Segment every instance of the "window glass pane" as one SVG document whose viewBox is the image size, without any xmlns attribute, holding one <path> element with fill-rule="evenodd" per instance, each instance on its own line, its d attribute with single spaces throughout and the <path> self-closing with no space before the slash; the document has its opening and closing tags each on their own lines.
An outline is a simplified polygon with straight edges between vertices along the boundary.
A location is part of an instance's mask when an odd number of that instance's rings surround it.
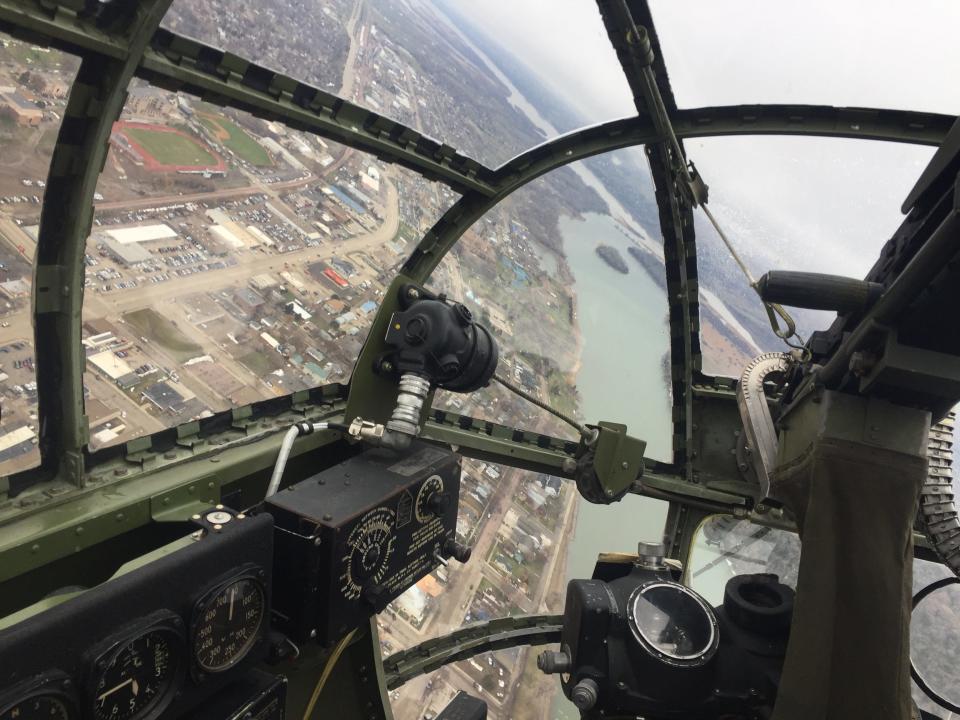
<svg viewBox="0 0 960 720">
<path fill-rule="evenodd" d="M 322 384 L 346 381 L 384 291 L 418 236 L 457 197 L 454 193 L 351 149 L 238 112 L 137 83 L 112 134 L 110 154 L 98 186 L 95 226 L 88 243 L 84 330 L 87 359 L 87 409 L 93 447 L 124 441 L 215 412 Z"/>
<path fill-rule="evenodd" d="M 670 460 L 669 336 L 661 246 L 655 238 L 657 215 L 651 203 L 652 191 L 642 152 L 622 151 L 555 171 L 535 181 L 487 213 L 461 239 L 430 280 L 432 286 L 465 303 L 496 333 L 501 350 L 500 374 L 570 414 L 593 423 L 602 420 L 628 423 L 632 433 L 648 441 L 647 455 Z M 496 385 L 467 399 L 439 396 L 438 407 L 464 412 L 456 406 L 472 401 L 474 415 L 499 422 L 509 417 L 502 404 L 507 402 L 528 417 L 531 411 Z M 550 416 L 535 410 L 539 423 Z M 558 426 L 569 437 L 572 429 Z"/>
<path fill-rule="evenodd" d="M 560 132 L 635 113 L 629 91 L 595 5 L 568 0 L 551 4 L 550 13 L 540 5 L 498 1 L 479 4 L 459 1 L 409 4 L 397 0 L 272 3 L 259 3 L 244 11 L 223 0 L 175 0 L 163 24 L 172 30 L 228 50 L 350 100 L 448 144 L 492 167 Z M 574 43 L 578 53 L 566 51 Z"/>
<path fill-rule="evenodd" d="M 922 0 L 908 4 L 891 0 L 858 0 L 838 3 L 821 0 L 799 4 L 782 1 L 748 0 L 718 3 L 707 0 L 651 0 L 652 11 L 663 55 L 679 107 L 764 103 L 821 104 L 851 107 L 877 107 L 960 114 L 960 97 L 944 79 L 960 69 L 960 49 L 953 34 L 960 21 L 960 6 L 943 0 Z"/>
<path fill-rule="evenodd" d="M 496 335 L 502 358 L 498 373 L 579 420 L 626 421 L 632 433 L 649 441 L 647 455 L 670 460 L 670 399 L 665 373 L 668 345 L 662 259 L 658 255 L 657 216 L 643 153 L 626 150 L 552 172 L 511 196 L 474 224 L 441 263 L 427 285 L 467 304 Z M 590 576 L 600 551 L 635 552 L 637 541 L 662 538 L 667 504 L 631 496 L 614 505 L 601 507 L 581 501 L 572 482 L 466 459 L 460 507 L 460 539 L 473 545 L 473 557 L 466 566 L 451 565 L 396 601 L 382 618 L 386 655 L 465 625 L 505 615 L 562 610 L 567 580 Z M 470 395 L 437 392 L 433 408 L 574 439 L 577 431 L 494 383 Z M 485 693 L 493 717 L 522 717 L 535 696 L 541 710 L 549 697 L 552 718 L 571 709 L 554 678 L 545 678 L 535 667 L 535 651 L 512 661 L 519 681 L 503 700 Z M 426 679 L 396 693 L 393 708 L 401 719 L 421 712 L 426 705 L 441 707 L 444 682 L 426 688 Z M 484 683 L 469 666 L 446 671 L 452 682 Z M 605 262 L 597 253 L 598 244 L 617 249 Z M 620 261 L 627 267 L 625 275 L 612 266 Z"/>
<path fill-rule="evenodd" d="M 761 573 L 777 574 L 781 583 L 796 588 L 800 554 L 800 541 L 795 533 L 759 525 L 727 515 L 716 515 L 704 522 L 694 537 L 684 583 L 700 594 L 713 606 L 722 604 L 724 590 L 729 579 L 737 575 Z"/>
<path fill-rule="evenodd" d="M 0 196 L 0 385 L 2 412 L 0 419 L 0 474 L 4 475 L 34 467 L 40 460 L 37 444 L 37 399 L 31 307 L 32 265 L 35 251 L 39 220 L 49 166 L 69 91 L 79 65 L 77 57 L 20 41 L 0 33 Z"/>
<path fill-rule="evenodd" d="M 892 143 L 844 139 L 772 137 L 729 137 L 685 141 L 685 148 L 710 188 L 710 209 L 756 278 L 771 269 L 819 272 L 862 278 L 877 259 L 880 249 L 903 221 L 899 207 L 932 155 L 934 148 Z M 700 288 L 704 368 L 708 372 L 738 376 L 746 360 L 762 351 L 781 350 L 786 346 L 772 334 L 764 308 L 717 235 L 699 210 L 695 210 Z M 813 330 L 825 329 L 836 315 L 830 313 L 788 309 L 805 339 Z"/>
</svg>

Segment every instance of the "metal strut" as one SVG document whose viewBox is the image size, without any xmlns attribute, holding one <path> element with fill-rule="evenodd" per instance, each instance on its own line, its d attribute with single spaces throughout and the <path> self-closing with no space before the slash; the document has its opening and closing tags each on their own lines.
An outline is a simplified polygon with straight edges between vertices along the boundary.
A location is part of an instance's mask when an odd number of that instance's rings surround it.
<svg viewBox="0 0 960 720">
<path fill-rule="evenodd" d="M 619 0 L 621 11 L 628 23 L 627 44 L 631 49 L 639 66 L 643 83 L 643 92 L 655 129 L 669 145 L 673 158 L 673 171 L 681 179 L 680 185 L 693 207 L 700 207 L 754 291 L 760 294 L 756 281 L 713 215 L 707 207 L 708 189 L 692 162 L 687 160 L 675 132 L 658 87 L 652 67 L 653 53 L 646 29 L 635 24 L 626 0 Z M 780 304 L 767 302 L 761 299 L 769 319 L 772 331 L 789 346 L 796 349 L 803 348 L 805 344 L 803 338 L 796 332 L 796 324 L 788 312 Z M 790 338 L 797 338 L 793 343 Z"/>
</svg>

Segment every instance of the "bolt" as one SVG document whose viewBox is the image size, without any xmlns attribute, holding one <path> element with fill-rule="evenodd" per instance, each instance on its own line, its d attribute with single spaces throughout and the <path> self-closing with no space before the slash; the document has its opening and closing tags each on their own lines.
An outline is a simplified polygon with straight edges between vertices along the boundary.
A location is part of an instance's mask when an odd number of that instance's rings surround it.
<svg viewBox="0 0 960 720">
<path fill-rule="evenodd" d="M 320 537 L 315 537 L 313 543 L 316 546 L 322 545 L 322 541 Z"/>
<path fill-rule="evenodd" d="M 393 369 L 393 364 L 389 362 L 383 362 L 381 365 L 381 369 L 385 372 L 392 372 L 394 368 Z"/>
<path fill-rule="evenodd" d="M 614 491 L 612 489 L 608 488 L 607 490 L 606 488 L 605 495 L 608 497 L 613 497 L 614 493 Z"/>
<path fill-rule="evenodd" d="M 576 461 L 572 458 L 565 458 L 562 463 L 562 470 L 564 473 L 571 474 L 575 472 L 577 466 Z"/>
<path fill-rule="evenodd" d="M 332 519 L 332 515 L 328 513 L 326 514 L 324 514 L 322 518 L 325 521 L 331 521 Z"/>
<path fill-rule="evenodd" d="M 312 638 L 316 638 L 317 636 L 317 631 L 316 629 L 312 629 L 309 634 L 309 637 Z"/>
<path fill-rule="evenodd" d="M 629 466 L 628 462 L 627 461 L 623 461 L 621 464 L 621 468 L 625 470 L 627 470 Z"/>
<path fill-rule="evenodd" d="M 120 512 L 121 513 L 117 513 L 115 517 L 116 521 L 121 522 L 125 519 L 124 513 Z"/>
<path fill-rule="evenodd" d="M 420 295 L 419 291 L 415 287 L 410 287 L 407 291 L 407 296 L 412 299 L 417 299 Z"/>
<path fill-rule="evenodd" d="M 82 535 L 84 531 L 84 529 L 82 526 L 78 526 L 75 530 L 76 535 Z"/>
<path fill-rule="evenodd" d="M 243 513 L 239 513 L 238 515 L 237 513 L 236 519 L 241 520 L 246 518 L 246 515 Z"/>
<path fill-rule="evenodd" d="M 201 515 L 197 514 L 193 514 L 191 519 L 195 521 L 197 521 L 201 520 Z"/>
</svg>

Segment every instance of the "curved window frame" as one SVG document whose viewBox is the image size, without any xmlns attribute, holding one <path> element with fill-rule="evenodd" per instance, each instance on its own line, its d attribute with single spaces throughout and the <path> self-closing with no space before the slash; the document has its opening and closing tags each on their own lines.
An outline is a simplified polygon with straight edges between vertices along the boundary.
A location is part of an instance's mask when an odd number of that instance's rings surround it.
<svg viewBox="0 0 960 720">
<path fill-rule="evenodd" d="M 11 476 L 11 486 L 24 486 L 56 477 L 83 487 L 85 471 L 119 454 L 132 455 L 164 444 L 167 436 L 183 437 L 223 423 L 221 416 L 189 423 L 94 453 L 88 451 L 83 402 L 80 333 L 81 293 L 70 289 L 82 284 L 83 255 L 106 133 L 120 110 L 131 78 L 136 76 L 162 88 L 182 90 L 365 151 L 449 186 L 463 195 L 429 230 L 404 265 L 398 279 L 422 283 L 468 227 L 485 212 L 514 191 L 551 170 L 594 155 L 632 146 L 650 146 L 661 138 L 651 123 L 642 117 L 621 119 L 574 131 L 534 147 L 493 170 L 398 123 L 284 75 L 158 27 L 170 0 L 151 0 L 136 9 L 104 5 L 68 26 L 27 5 L 10 12 L 9 24 L 32 29 L 32 40 L 82 57 L 82 66 L 74 83 L 47 182 L 65 200 L 56 208 L 44 208 L 35 266 L 34 302 L 35 346 L 46 367 L 38 368 L 41 467 Z M 900 111 L 773 105 L 689 109 L 668 107 L 678 138 L 741 134 L 778 134 L 860 138 L 938 145 L 955 118 L 948 116 Z M 257 417 L 348 392 L 351 386 L 372 381 L 363 361 L 373 344 L 367 341 L 350 387 L 323 387 L 230 410 L 230 417 Z M 94 96 L 101 100 L 101 116 L 91 119 L 82 110 Z M 386 301 L 376 314 L 371 338 L 393 309 Z M 83 160 L 87 171 L 78 173 L 73 168 Z"/>
</svg>

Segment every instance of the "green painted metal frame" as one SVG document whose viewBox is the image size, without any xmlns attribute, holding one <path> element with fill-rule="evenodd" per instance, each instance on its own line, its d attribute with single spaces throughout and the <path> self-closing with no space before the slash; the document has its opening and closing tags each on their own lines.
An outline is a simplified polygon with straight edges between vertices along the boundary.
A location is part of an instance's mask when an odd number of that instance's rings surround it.
<svg viewBox="0 0 960 720">
<path fill-rule="evenodd" d="M 40 426 L 39 440 L 43 470 L 68 479 L 79 487 L 84 484 L 83 448 L 88 440 L 88 423 L 84 414 L 83 385 L 84 356 L 81 341 L 85 249 L 93 219 L 93 199 L 99 176 L 107 157 L 111 127 L 122 111 L 127 95 L 127 88 L 143 54 L 172 0 L 145 0 L 130 6 L 128 15 L 119 17 L 111 25 L 115 34 L 126 39 L 126 54 L 119 58 L 90 53 L 84 57 L 69 96 L 48 173 L 46 197 L 57 199 L 42 206 L 32 288 Z"/>
<path fill-rule="evenodd" d="M 220 447 L 190 440 L 191 430 L 176 433 L 184 442 L 164 455 L 128 446 L 127 453 L 90 471 L 84 466 L 87 426 L 83 413 L 81 326 L 84 245 L 92 220 L 92 197 L 106 155 L 110 126 L 122 109 L 128 84 L 134 75 L 171 90 L 181 90 L 340 142 L 448 185 L 464 195 L 424 237 L 402 270 L 408 280 L 423 282 L 468 227 L 509 194 L 551 170 L 588 157 L 626 147 L 646 144 L 660 206 L 668 275 L 677 451 L 673 465 L 646 461 L 647 473 L 632 491 L 672 500 L 674 553 L 680 552 L 695 523 L 709 512 L 724 509 L 751 516 L 741 496 L 689 483 L 692 423 L 691 386 L 700 376 L 695 248 L 690 209 L 673 184 L 667 153 L 641 102 L 639 116 L 577 131 L 529 150 L 494 171 L 401 124 L 231 54 L 157 28 L 170 0 L 148 0 L 127 5 L 132 12 L 98 19 L 78 0 L 67 2 L 0 0 L 0 30 L 34 42 L 45 43 L 83 57 L 52 160 L 47 193 L 62 198 L 59 206 L 44 206 L 35 268 L 34 305 L 40 403 L 42 464 L 40 471 L 25 474 L 67 479 L 79 489 L 22 512 L 4 528 L 0 559 L 5 578 L 153 522 L 179 518 L 186 509 L 215 498 L 225 485 L 267 471 L 287 417 L 279 416 L 242 441 Z M 778 134 L 857 138 L 937 145 L 954 119 L 947 116 L 884 110 L 806 106 L 739 106 L 678 110 L 658 51 L 655 72 L 678 138 L 751 134 Z M 556 641 L 560 631 L 557 615 L 500 619 L 430 641 L 386 660 L 388 687 L 452 661 L 497 648 Z M 573 453 L 565 441 L 450 415 L 432 417 L 424 428 L 425 439 L 460 446 L 466 453 L 563 475 Z M 361 367 L 350 400 L 376 408 L 377 402 L 358 400 L 377 384 Z M 633 0 L 628 5 L 638 22 L 647 26 L 658 49 L 647 4 Z M 376 643 L 358 643 L 364 657 L 350 672 L 364 678 Z M 606 12 L 608 30 L 618 51 L 624 23 Z M 312 450 L 335 437 L 318 435 L 304 441 L 295 455 Z M 628 81 L 636 85 L 637 73 L 627 52 L 619 52 Z M 372 332 L 360 360 L 375 353 L 379 336 Z M 379 717 L 390 716 L 380 683 Z M 390 308 L 384 306 L 373 327 L 384 324 Z M 375 679 L 384 679 L 376 662 Z"/>
<path fill-rule="evenodd" d="M 28 478 L 61 478 L 81 487 L 85 481 L 83 457 L 87 428 L 82 399 L 82 355 L 79 349 L 82 297 L 83 248 L 92 216 L 92 195 L 105 155 L 110 122 L 120 113 L 128 81 L 135 74 L 163 86 L 197 93 L 222 104 L 244 109 L 375 154 L 457 188 L 464 196 L 429 230 L 403 268 L 407 279 L 422 283 L 468 227 L 509 194 L 551 170 L 582 159 L 621 148 L 653 143 L 658 139 L 651 123 L 642 115 L 576 131 L 535 147 L 493 171 L 398 123 L 232 55 L 157 28 L 163 12 L 159 4 L 139 4 L 135 15 L 114 17 L 109 23 L 88 14 L 82 2 L 51 3 L 32 0 L 0 0 L 0 29 L 84 57 L 51 166 L 48 194 L 56 190 L 65 203 L 44 208 L 34 288 L 41 424 L 42 468 L 22 474 Z M 947 116 L 884 110 L 768 105 L 671 110 L 679 137 L 766 133 L 852 137 L 937 145 L 954 119 Z M 696 369 L 695 282 L 687 280 L 684 302 L 672 304 L 672 334 L 684 338 L 679 368 L 683 379 Z M 500 436 L 484 442 L 478 451 L 509 462 L 524 450 L 524 442 Z M 691 245 L 668 257 L 668 268 L 684 267 L 680 277 L 696 264 Z M 372 379 L 360 363 L 353 387 L 353 397 Z M 373 332 L 360 360 L 370 356 L 379 335 Z M 451 428 L 435 426 L 430 432 L 451 435 Z"/>
</svg>

